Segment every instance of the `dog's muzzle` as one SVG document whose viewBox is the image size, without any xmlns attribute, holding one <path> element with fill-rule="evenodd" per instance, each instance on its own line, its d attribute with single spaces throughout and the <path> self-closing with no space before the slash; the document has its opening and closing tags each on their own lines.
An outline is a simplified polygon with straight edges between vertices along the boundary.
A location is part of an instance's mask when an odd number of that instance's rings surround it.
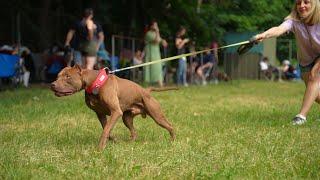
<svg viewBox="0 0 320 180">
<path fill-rule="evenodd" d="M 59 97 L 64 96 L 68 96 L 73 94 L 77 92 L 77 91 L 71 89 L 65 88 L 67 89 L 63 89 L 58 87 L 54 81 L 51 85 L 51 89 L 55 94 L 55 95 Z"/>
</svg>

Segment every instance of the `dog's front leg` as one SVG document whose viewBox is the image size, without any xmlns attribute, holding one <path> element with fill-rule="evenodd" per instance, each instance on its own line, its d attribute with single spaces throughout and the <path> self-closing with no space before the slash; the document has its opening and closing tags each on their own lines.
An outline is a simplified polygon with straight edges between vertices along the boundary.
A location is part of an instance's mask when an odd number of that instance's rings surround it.
<svg viewBox="0 0 320 180">
<path fill-rule="evenodd" d="M 106 113 L 97 113 L 96 111 L 96 114 L 99 120 L 103 130 L 104 128 L 105 127 L 107 122 L 107 118 L 105 114 Z M 110 134 L 108 139 L 112 141 L 115 141 L 115 138 Z"/>
<path fill-rule="evenodd" d="M 110 135 L 110 132 L 114 126 L 119 117 L 121 117 L 123 113 L 122 112 L 120 109 L 112 112 L 111 111 L 111 115 L 104 127 L 102 134 L 100 138 L 99 146 L 99 150 L 103 150 L 106 146 L 107 141 Z"/>
</svg>

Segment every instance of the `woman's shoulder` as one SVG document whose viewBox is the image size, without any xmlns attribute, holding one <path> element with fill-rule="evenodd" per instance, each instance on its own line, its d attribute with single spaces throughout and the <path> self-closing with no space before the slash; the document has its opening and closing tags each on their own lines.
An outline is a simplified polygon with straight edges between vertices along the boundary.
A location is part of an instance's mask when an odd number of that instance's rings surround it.
<svg viewBox="0 0 320 180">
<path fill-rule="evenodd" d="M 304 28 L 304 26 L 303 22 L 300 21 L 295 19 L 289 18 L 288 19 L 284 19 L 286 20 L 281 24 L 281 26 L 286 28 L 288 30 L 294 32 L 299 31 Z"/>
<path fill-rule="evenodd" d="M 313 26 L 320 27 L 320 23 L 318 23 Z"/>
<path fill-rule="evenodd" d="M 284 23 L 286 23 L 294 25 L 302 25 L 304 24 L 300 21 L 295 19 L 289 18 L 287 19 L 286 20 L 285 18 Z"/>
</svg>

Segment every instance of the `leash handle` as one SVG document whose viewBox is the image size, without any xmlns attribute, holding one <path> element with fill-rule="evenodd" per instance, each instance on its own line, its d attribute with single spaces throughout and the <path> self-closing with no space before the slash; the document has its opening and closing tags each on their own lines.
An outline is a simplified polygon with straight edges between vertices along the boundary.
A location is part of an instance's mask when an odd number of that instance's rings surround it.
<svg viewBox="0 0 320 180">
<path fill-rule="evenodd" d="M 253 46 L 259 43 L 254 35 L 253 38 L 252 36 L 249 40 L 249 43 L 240 45 L 237 50 L 238 54 L 241 55 L 246 53 L 251 49 L 252 49 Z"/>
</svg>

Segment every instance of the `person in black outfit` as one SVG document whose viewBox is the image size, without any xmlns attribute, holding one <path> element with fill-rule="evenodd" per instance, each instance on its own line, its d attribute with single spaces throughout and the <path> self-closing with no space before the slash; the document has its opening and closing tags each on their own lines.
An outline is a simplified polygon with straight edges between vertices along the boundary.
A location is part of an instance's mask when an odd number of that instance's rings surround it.
<svg viewBox="0 0 320 180">
<path fill-rule="evenodd" d="M 24 50 L 21 55 L 22 56 L 20 57 L 24 59 L 24 66 L 26 70 L 30 72 L 30 81 L 34 81 L 35 79 L 35 70 L 34 61 L 30 51 L 28 50 Z"/>
<path fill-rule="evenodd" d="M 87 69 L 93 69 L 96 62 L 96 58 L 97 52 L 100 46 L 104 40 L 104 34 L 101 25 L 94 21 L 93 20 L 93 11 L 91 8 L 87 8 L 84 12 L 82 19 L 78 21 L 70 28 L 66 38 L 65 44 L 66 48 L 71 46 L 74 50 L 74 57 L 75 63 L 81 65 Z M 71 44 L 71 40 L 74 42 Z M 83 63 L 81 56 L 83 57 Z"/>
</svg>

